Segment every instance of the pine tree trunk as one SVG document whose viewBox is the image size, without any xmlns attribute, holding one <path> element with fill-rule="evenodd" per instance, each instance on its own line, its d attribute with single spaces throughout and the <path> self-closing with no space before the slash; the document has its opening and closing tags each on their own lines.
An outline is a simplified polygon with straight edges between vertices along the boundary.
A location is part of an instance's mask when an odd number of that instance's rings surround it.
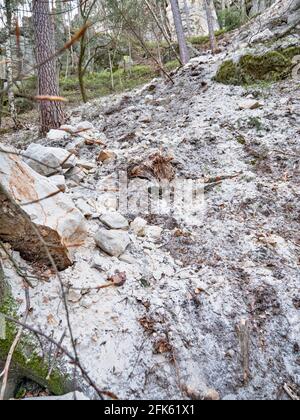
<svg viewBox="0 0 300 420">
<path fill-rule="evenodd" d="M 212 10 L 212 5 L 211 0 L 204 0 L 204 2 L 207 18 L 209 34 L 211 49 L 213 54 L 215 54 L 217 50 L 217 43 L 215 34 L 214 29 L 213 17 Z"/>
<path fill-rule="evenodd" d="M 38 67 L 37 73 L 38 77 L 38 95 L 59 97 L 59 87 L 56 68 L 56 59 L 54 58 L 55 50 L 55 44 L 53 24 L 50 14 L 49 4 L 48 0 L 33 0 L 33 26 L 35 38 L 35 50 L 36 60 Z M 40 131 L 43 135 L 53 128 L 58 128 L 64 123 L 64 115 L 61 103 L 54 101 L 41 101 L 40 106 Z"/>
<path fill-rule="evenodd" d="M 179 47 L 181 60 L 184 66 L 189 60 L 189 53 L 187 45 L 186 38 L 184 33 L 182 20 L 179 7 L 178 0 L 170 0 L 171 2 L 172 11 L 173 15 L 174 23 L 176 30 Z"/>
</svg>

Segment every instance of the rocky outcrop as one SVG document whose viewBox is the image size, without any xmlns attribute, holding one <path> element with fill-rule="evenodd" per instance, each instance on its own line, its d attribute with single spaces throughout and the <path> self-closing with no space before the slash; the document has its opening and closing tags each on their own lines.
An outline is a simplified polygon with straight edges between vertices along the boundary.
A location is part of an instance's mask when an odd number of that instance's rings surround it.
<svg viewBox="0 0 300 420">
<path fill-rule="evenodd" d="M 209 31 L 208 30 L 207 18 L 204 4 L 204 0 L 179 0 L 179 5 L 181 12 L 184 27 L 186 35 L 191 37 L 196 36 L 201 36 L 208 35 Z M 176 33 L 173 21 L 171 6 L 169 5 L 167 9 L 167 13 L 168 19 L 171 25 L 172 32 L 175 34 Z M 213 13 L 215 30 L 220 29 L 215 8 L 213 6 Z"/>
<path fill-rule="evenodd" d="M 282 38 L 293 31 L 299 36 L 300 12 L 300 0 L 277 0 L 273 5 L 260 15 L 243 27 L 239 33 L 233 41 L 233 46 L 249 45 L 254 44 L 259 41 L 268 41 L 280 38 Z"/>
<path fill-rule="evenodd" d="M 63 270 L 72 264 L 70 249 L 82 243 L 85 235 L 84 217 L 69 198 L 65 195 L 50 181 L 37 173 L 25 163 L 16 154 L 0 153 L 0 239 L 11 244 L 14 249 L 20 252 L 25 259 L 32 261 L 37 261 L 49 264 L 49 260 L 45 246 L 41 243 L 40 236 L 42 237 L 59 270 Z"/>
</svg>

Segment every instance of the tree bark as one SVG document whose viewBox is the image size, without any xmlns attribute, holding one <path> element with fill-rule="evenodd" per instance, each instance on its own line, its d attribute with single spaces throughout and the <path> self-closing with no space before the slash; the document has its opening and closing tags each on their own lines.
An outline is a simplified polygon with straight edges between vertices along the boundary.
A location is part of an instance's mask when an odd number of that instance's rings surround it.
<svg viewBox="0 0 300 420">
<path fill-rule="evenodd" d="M 35 50 L 36 60 L 38 68 L 37 72 L 38 78 L 38 95 L 59 97 L 59 86 L 56 69 L 55 48 L 55 44 L 53 24 L 50 14 L 49 4 L 49 0 L 33 0 L 33 26 L 35 38 Z M 40 131 L 43 135 L 53 128 L 58 128 L 64 123 L 64 113 L 60 102 L 52 101 L 41 101 L 40 106 Z"/>
<path fill-rule="evenodd" d="M 171 5 L 173 16 L 175 28 L 176 30 L 179 47 L 181 60 L 183 64 L 184 65 L 188 63 L 189 59 L 189 53 L 185 36 L 183 26 L 181 15 L 179 7 L 178 0 L 169 0 L 171 1 Z"/>
</svg>

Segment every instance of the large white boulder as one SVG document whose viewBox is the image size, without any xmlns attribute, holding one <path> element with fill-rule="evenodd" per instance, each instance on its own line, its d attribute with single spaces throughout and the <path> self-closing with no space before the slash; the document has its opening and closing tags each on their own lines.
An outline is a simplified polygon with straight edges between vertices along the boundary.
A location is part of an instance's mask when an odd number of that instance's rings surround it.
<svg viewBox="0 0 300 420">
<path fill-rule="evenodd" d="M 66 169 L 76 166 L 77 158 L 72 154 L 66 150 L 62 148 L 48 147 L 43 146 L 39 144 L 31 144 L 24 153 L 24 161 L 33 169 L 40 174 L 47 176 L 62 168 Z"/>
<path fill-rule="evenodd" d="M 51 254 L 60 270 L 65 268 L 72 264 L 70 250 L 82 243 L 86 234 L 84 216 L 74 205 L 71 199 L 60 191 L 54 183 L 37 173 L 18 156 L 14 154 L 3 153 L 4 146 L 0 146 L 0 239 L 10 243 L 14 249 L 20 251 L 23 257 L 29 260 L 38 261 L 49 263 L 49 259 L 41 242 L 36 233 L 36 229 L 47 244 Z"/>
</svg>

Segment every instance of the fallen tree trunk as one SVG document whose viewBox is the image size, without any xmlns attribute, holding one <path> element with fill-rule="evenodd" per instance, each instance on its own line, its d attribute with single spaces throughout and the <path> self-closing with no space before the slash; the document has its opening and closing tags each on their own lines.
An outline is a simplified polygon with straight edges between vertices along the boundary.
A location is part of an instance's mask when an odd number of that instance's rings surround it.
<svg viewBox="0 0 300 420">
<path fill-rule="evenodd" d="M 70 253 L 70 248 L 81 244 L 85 235 L 84 217 L 75 207 L 72 201 L 62 193 L 46 178 L 38 174 L 22 161 L 20 157 L 13 154 L 4 153 L 0 152 L 0 239 L 5 242 L 10 243 L 13 249 L 19 251 L 24 259 L 50 265 L 49 257 L 45 243 L 59 270 L 63 270 L 72 264 Z"/>
</svg>

